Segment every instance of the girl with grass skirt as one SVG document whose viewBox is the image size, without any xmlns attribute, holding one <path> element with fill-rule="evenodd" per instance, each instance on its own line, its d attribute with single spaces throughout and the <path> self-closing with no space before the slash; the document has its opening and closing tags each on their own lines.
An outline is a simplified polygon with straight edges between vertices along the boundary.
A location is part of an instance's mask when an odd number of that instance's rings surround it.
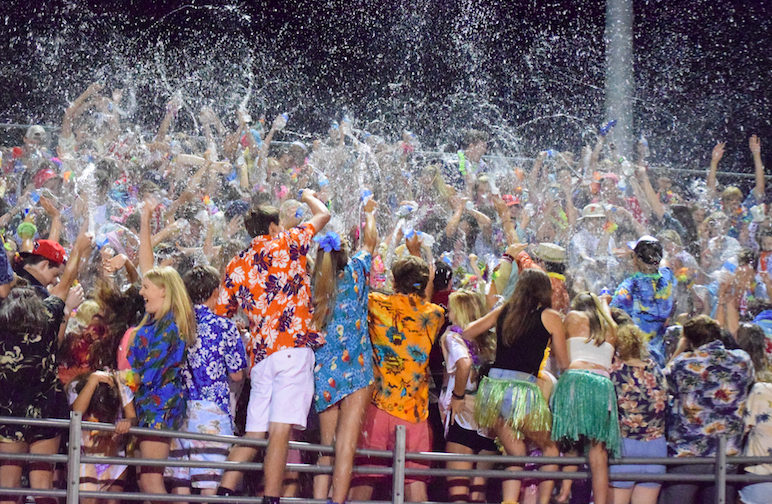
<svg viewBox="0 0 772 504">
<path fill-rule="evenodd" d="M 570 358 L 569 368 L 559 379 L 551 399 L 553 415 L 552 430 L 552 439 L 569 453 L 581 447 L 587 452 L 592 476 L 592 486 L 595 502 L 606 503 L 608 488 L 608 452 L 617 457 L 620 452 L 620 436 L 615 389 L 609 374 L 616 343 L 616 324 L 613 320 L 607 303 L 599 299 L 595 294 L 586 292 L 576 295 L 571 304 L 571 309 L 564 321 L 567 346 Z M 558 498 L 559 503 L 567 501 L 571 485 L 565 484 Z"/>
<path fill-rule="evenodd" d="M 492 328 L 496 327 L 497 347 L 495 361 L 487 376 L 483 377 L 479 385 L 475 407 L 475 419 L 480 427 L 492 429 L 509 456 L 526 456 L 525 439 L 534 441 L 546 457 L 558 456 L 557 444 L 549 438 L 552 418 L 547 402 L 537 385 L 537 377 L 546 347 L 550 345 L 560 367 L 564 369 L 569 364 L 561 315 L 551 308 L 552 289 L 550 279 L 544 271 L 528 268 L 522 272 L 510 299 L 506 304 L 469 325 L 463 333 L 464 338 L 470 340 Z M 521 480 L 504 480 L 502 490 L 504 503 L 515 503 L 519 499 Z M 549 503 L 555 481 L 544 480 L 539 486 L 539 503 Z M 544 465 L 541 470 L 556 471 L 557 465 Z M 507 470 L 520 471 L 523 466 L 511 465 Z"/>
</svg>

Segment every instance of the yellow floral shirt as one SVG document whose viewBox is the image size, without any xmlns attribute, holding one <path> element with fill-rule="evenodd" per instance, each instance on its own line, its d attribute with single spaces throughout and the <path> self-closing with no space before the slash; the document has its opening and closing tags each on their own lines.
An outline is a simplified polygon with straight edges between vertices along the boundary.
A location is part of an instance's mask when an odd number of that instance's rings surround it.
<svg viewBox="0 0 772 504">
<path fill-rule="evenodd" d="M 377 407 L 394 416 L 413 423 L 418 423 L 428 418 L 428 392 L 429 388 L 428 357 L 434 341 L 444 321 L 444 311 L 442 307 L 425 301 L 416 295 L 370 293 L 369 298 L 369 332 L 373 347 L 376 381 L 373 402 Z"/>
</svg>

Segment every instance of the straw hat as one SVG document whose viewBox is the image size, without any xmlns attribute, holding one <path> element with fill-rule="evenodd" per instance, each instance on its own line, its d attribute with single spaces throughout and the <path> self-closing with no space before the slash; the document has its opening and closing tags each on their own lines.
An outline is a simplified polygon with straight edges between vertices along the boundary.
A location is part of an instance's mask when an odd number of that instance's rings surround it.
<svg viewBox="0 0 772 504">
<path fill-rule="evenodd" d="M 550 243 L 540 243 L 532 250 L 532 255 L 546 262 L 563 263 L 566 261 L 566 250 L 562 247 L 558 245 Z"/>
</svg>

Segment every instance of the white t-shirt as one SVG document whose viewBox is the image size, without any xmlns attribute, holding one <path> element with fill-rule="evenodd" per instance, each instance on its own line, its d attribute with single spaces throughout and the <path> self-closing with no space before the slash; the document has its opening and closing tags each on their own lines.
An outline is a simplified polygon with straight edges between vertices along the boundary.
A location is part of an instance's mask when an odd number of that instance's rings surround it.
<svg viewBox="0 0 772 504">
<path fill-rule="evenodd" d="M 457 366 L 458 361 L 464 358 L 471 358 L 468 348 L 460 334 L 447 329 L 441 340 L 442 349 L 445 362 L 445 374 L 442 392 L 440 395 L 438 404 L 441 415 L 444 420 L 446 434 L 450 424 L 450 419 L 447 414 L 450 408 L 450 404 L 451 398 L 455 385 Z M 478 427 L 473 417 L 473 411 L 469 411 L 455 418 L 455 422 L 464 429 L 476 431 Z M 468 392 L 475 392 L 477 388 L 477 384 L 468 378 L 465 390 Z M 467 400 L 467 405 L 472 401 Z"/>
</svg>

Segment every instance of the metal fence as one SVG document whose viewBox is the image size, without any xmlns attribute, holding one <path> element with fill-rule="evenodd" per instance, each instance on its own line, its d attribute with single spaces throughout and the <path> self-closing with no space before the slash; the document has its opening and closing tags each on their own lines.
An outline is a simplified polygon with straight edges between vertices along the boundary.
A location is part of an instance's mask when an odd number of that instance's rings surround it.
<svg viewBox="0 0 772 504">
<path fill-rule="evenodd" d="M 80 464 L 117 464 L 135 466 L 160 466 L 235 469 L 242 471 L 262 470 L 262 463 L 208 462 L 177 460 L 89 456 L 81 454 L 82 428 L 82 414 L 73 411 L 69 420 L 48 420 L 21 418 L 0 417 L 0 424 L 19 424 L 59 428 L 70 431 L 67 455 L 48 455 L 0 453 L 0 460 L 8 460 L 30 462 L 65 463 L 67 467 L 66 490 L 51 490 L 8 488 L 0 487 L 0 495 L 17 495 L 66 498 L 66 504 L 75 504 L 82 498 L 118 499 L 132 501 L 172 501 L 258 504 L 263 500 L 258 497 L 233 497 L 171 494 L 165 495 L 129 492 L 79 491 Z M 406 468 L 406 461 L 444 462 L 451 461 L 482 462 L 494 462 L 502 464 L 577 465 L 588 463 L 586 457 L 537 457 L 477 456 L 435 452 L 406 453 L 406 435 L 404 426 L 397 426 L 395 447 L 393 451 L 372 450 L 358 450 L 356 455 L 391 460 L 391 467 L 354 467 L 354 473 L 387 475 L 392 476 L 392 504 L 403 504 L 405 497 L 405 476 L 466 477 L 471 475 L 499 479 L 585 479 L 591 477 L 588 471 L 566 472 L 486 470 L 467 471 L 435 468 L 424 469 Z M 610 464 L 714 465 L 713 474 L 662 474 L 638 473 L 610 474 L 610 480 L 666 482 L 715 482 L 716 503 L 725 504 L 726 482 L 741 483 L 772 482 L 772 475 L 738 474 L 727 474 L 727 467 L 734 464 L 741 465 L 772 463 L 772 457 L 726 457 L 726 438 L 720 436 L 717 457 L 695 458 L 625 458 L 609 460 Z M 219 442 L 266 447 L 268 441 L 234 437 L 141 428 L 131 428 L 129 434 Z M 313 464 L 287 464 L 287 470 L 316 474 L 331 474 L 333 467 Z M 330 446 L 291 441 L 290 448 L 322 454 L 334 454 L 334 449 Z M 88 421 L 88 431 L 114 431 L 115 425 Z M 288 498 L 284 502 L 324 504 L 324 500 Z M 374 504 L 387 504 L 388 501 L 367 501 Z"/>
</svg>

